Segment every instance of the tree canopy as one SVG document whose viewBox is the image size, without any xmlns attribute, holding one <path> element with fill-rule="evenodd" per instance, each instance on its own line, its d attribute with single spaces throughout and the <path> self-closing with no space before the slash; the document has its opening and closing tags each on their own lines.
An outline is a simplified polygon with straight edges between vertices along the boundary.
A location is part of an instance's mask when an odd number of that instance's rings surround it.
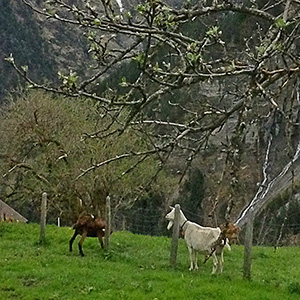
<svg viewBox="0 0 300 300">
<path fill-rule="evenodd" d="M 109 138 L 104 140 L 96 139 L 86 139 L 83 133 L 93 131 L 96 119 L 99 126 L 106 127 L 105 121 L 98 118 L 98 107 L 87 101 L 73 102 L 67 99 L 60 98 L 56 99 L 40 92 L 30 94 L 8 104 L 2 111 L 2 116 L 0 122 L 0 138 L 2 142 L 0 153 L 1 167 L 1 193 L 31 220 L 38 220 L 41 195 L 45 190 L 49 195 L 49 217 L 52 222 L 59 216 L 67 223 L 75 220 L 80 212 L 84 211 L 97 214 L 104 215 L 105 201 L 108 191 L 114 195 L 113 202 L 114 208 L 125 209 L 133 205 L 136 199 L 143 191 L 145 195 L 152 192 L 154 188 L 161 191 L 161 196 L 166 197 L 172 185 L 172 176 L 168 180 L 166 172 L 159 175 L 157 182 L 150 188 L 148 178 L 156 172 L 155 163 L 150 159 L 144 158 L 142 166 L 140 161 L 134 157 L 118 161 L 113 165 L 108 165 L 103 168 L 98 168 L 83 177 L 78 177 L 81 173 L 81 168 L 87 167 L 96 157 L 104 161 L 125 151 L 144 151 L 146 147 L 141 139 L 133 132 L 127 131 L 119 139 Z M 128 171 L 135 166 L 135 173 L 133 174 Z"/>
</svg>

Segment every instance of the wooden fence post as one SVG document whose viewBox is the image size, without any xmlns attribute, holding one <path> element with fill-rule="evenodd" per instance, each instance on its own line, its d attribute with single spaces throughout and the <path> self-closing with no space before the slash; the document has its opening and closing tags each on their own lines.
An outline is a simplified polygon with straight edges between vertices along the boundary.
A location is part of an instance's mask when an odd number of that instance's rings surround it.
<svg viewBox="0 0 300 300">
<path fill-rule="evenodd" d="M 40 243 L 44 244 L 46 240 L 46 231 L 45 233 L 46 227 L 47 209 L 47 194 L 45 191 L 42 195 L 41 210 L 40 227 Z"/>
<path fill-rule="evenodd" d="M 245 279 L 249 279 L 251 278 L 251 274 L 252 254 L 253 234 L 254 212 L 252 211 L 251 210 L 248 221 L 246 225 L 245 239 L 244 244 L 244 261 L 243 272 L 243 276 Z"/>
<path fill-rule="evenodd" d="M 111 223 L 111 206 L 110 197 L 109 194 L 106 198 L 106 220 L 105 237 L 105 249 L 108 250 L 109 248 L 110 241 Z"/>
<path fill-rule="evenodd" d="M 171 267 L 174 267 L 176 265 L 177 253 L 178 248 L 179 232 L 179 223 L 180 209 L 180 205 L 176 203 L 175 208 L 174 221 L 173 226 L 172 239 L 171 244 L 170 259 L 170 263 Z"/>
</svg>

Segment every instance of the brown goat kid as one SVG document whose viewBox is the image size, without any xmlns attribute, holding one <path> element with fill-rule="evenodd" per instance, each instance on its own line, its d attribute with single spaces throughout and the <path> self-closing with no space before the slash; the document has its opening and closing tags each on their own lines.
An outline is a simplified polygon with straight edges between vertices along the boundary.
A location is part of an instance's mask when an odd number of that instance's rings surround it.
<svg viewBox="0 0 300 300">
<path fill-rule="evenodd" d="M 70 240 L 69 245 L 69 250 L 72 251 L 72 245 L 77 235 L 81 235 L 81 238 L 78 244 L 81 256 L 85 256 L 82 250 L 82 245 L 86 237 L 98 237 L 98 239 L 102 248 L 104 248 L 103 242 L 103 238 L 105 234 L 105 230 L 106 222 L 104 219 L 92 216 L 93 215 L 86 215 L 79 218 L 76 223 L 73 227 L 75 230 L 74 234 Z"/>
<path fill-rule="evenodd" d="M 235 243 L 239 243 L 239 234 L 241 230 L 241 228 L 232 223 L 231 223 L 227 221 L 226 223 L 220 226 L 222 233 L 229 241 L 230 244 Z"/>
</svg>

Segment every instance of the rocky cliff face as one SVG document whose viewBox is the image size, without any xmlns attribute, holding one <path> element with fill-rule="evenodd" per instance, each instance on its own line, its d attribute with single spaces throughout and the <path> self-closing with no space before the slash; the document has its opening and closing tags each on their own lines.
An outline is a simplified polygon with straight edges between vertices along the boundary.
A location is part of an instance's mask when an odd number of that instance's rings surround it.
<svg viewBox="0 0 300 300">
<path fill-rule="evenodd" d="M 0 82 L 0 96 L 3 97 L 6 92 L 17 87 L 19 83 L 20 79 L 4 59 L 12 53 L 14 56 L 17 63 L 21 65 L 29 65 L 29 71 L 36 79 L 45 75 L 53 76 L 56 70 L 55 65 L 55 60 L 51 53 L 51 46 L 43 36 L 41 25 L 34 16 L 31 10 L 26 7 L 20 0 L 14 1 L 0 0 L 0 4 L 1 8 L 0 13 Z"/>
<path fill-rule="evenodd" d="M 205 193 L 200 209 L 202 214 L 210 218 L 203 221 L 215 225 L 215 216 L 225 216 L 231 212 L 233 220 L 256 190 L 262 175 L 262 166 L 268 141 L 267 135 L 272 131 L 273 137 L 271 156 L 268 167 L 268 173 L 270 178 L 278 173 L 283 164 L 290 159 L 287 149 L 294 147 L 299 134 L 295 126 L 295 132 L 289 132 L 293 129 L 280 113 L 272 113 L 272 119 L 264 107 L 266 101 L 263 96 L 254 97 L 240 112 L 232 116 L 221 129 L 213 133 L 207 144 L 207 148 L 195 163 L 204 175 Z M 20 0 L 11 1 L 0 0 L 0 38 L 3 42 L 0 46 L 1 59 L 0 64 L 0 94 L 4 95 L 5 90 L 16 86 L 19 79 L 9 65 L 4 62 L 3 58 L 12 52 L 18 65 L 28 65 L 31 77 L 41 83 L 47 79 L 56 80 L 58 70 L 67 71 L 74 69 L 79 73 L 90 68 L 91 59 L 89 54 L 87 41 L 81 36 L 75 27 L 45 19 L 35 14 Z M 233 95 L 237 86 L 243 86 L 243 82 L 220 82 L 216 80 L 213 84 L 209 82 L 199 84 L 189 90 L 174 92 L 174 96 L 193 105 L 207 100 L 212 105 L 222 102 L 225 109 L 233 102 Z M 245 31 L 251 34 L 254 24 L 249 24 L 244 14 L 222 14 L 218 23 L 222 29 L 222 37 L 228 45 L 227 51 L 234 51 L 239 52 L 239 47 L 244 41 Z M 121 14 L 127 10 L 133 10 L 140 1 L 134 0 L 113 0 L 112 5 L 116 14 Z M 181 172 L 180 167 L 186 162 L 179 156 L 170 162 L 170 168 L 174 169 L 174 173 Z M 299 110 L 295 110 L 292 104 L 290 108 L 283 106 L 287 115 L 290 110 L 296 112 L 293 118 L 295 124 L 299 122 Z M 192 28 L 186 28 L 187 31 L 191 30 L 191 36 L 199 34 L 199 26 L 194 23 Z M 185 116 L 174 113 L 169 119 L 183 118 Z M 168 1 L 174 6 L 180 6 L 180 1 Z M 214 50 L 213 57 L 218 58 L 218 50 Z M 164 113 L 170 117 L 168 107 Z M 126 43 L 126 40 L 118 40 L 118 43 Z M 71 3 L 84 3 L 78 0 Z M 121 82 L 118 77 L 116 86 Z M 34 0 L 40 4 L 44 1 Z M 286 99 L 293 97 L 287 94 Z M 70 70 L 65 70 L 67 65 Z"/>
<path fill-rule="evenodd" d="M 39 82 L 42 83 L 48 80 L 57 81 L 57 70 L 64 70 L 65 66 L 79 70 L 87 67 L 88 61 L 87 44 L 81 35 L 69 25 L 50 21 L 40 16 L 34 12 L 20 0 L 12 1 L 4 0 L 0 0 L 0 41 L 0 104 L 3 100 L 3 97 L 13 90 L 22 85 L 22 80 L 5 60 L 11 53 L 18 65 L 27 65 L 30 76 Z"/>
</svg>

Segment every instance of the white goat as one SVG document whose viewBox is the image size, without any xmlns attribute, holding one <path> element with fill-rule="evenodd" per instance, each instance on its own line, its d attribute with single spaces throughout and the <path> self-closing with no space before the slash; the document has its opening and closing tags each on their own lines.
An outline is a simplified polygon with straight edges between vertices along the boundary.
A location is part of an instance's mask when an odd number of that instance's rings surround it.
<svg viewBox="0 0 300 300">
<path fill-rule="evenodd" d="M 206 252 L 209 256 L 211 255 L 213 259 L 213 266 L 212 273 L 215 274 L 219 267 L 220 274 L 223 270 L 223 266 L 224 262 L 223 255 L 223 249 L 225 245 L 229 250 L 230 248 L 229 244 L 224 242 L 221 236 L 222 231 L 219 227 L 215 228 L 208 227 L 204 227 L 192 222 L 188 221 L 180 209 L 179 222 L 179 226 L 184 232 L 184 239 L 188 247 L 189 252 L 190 256 L 190 266 L 189 270 L 197 270 L 198 268 L 197 262 L 198 256 L 198 252 Z M 167 228 L 169 231 L 174 224 L 175 208 L 171 207 L 171 212 L 168 213 L 165 218 L 169 221 Z M 219 244 L 219 246 L 216 251 L 216 244 Z M 219 243 L 223 243 L 221 247 Z"/>
</svg>

